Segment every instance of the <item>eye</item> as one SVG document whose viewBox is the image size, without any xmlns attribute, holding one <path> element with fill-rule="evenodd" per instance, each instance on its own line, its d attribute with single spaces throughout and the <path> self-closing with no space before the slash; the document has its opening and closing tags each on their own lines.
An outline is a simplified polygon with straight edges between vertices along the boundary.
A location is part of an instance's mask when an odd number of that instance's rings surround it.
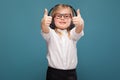
<svg viewBox="0 0 120 80">
<path fill-rule="evenodd" d="M 66 19 L 67 19 L 71 18 L 71 14 L 63 14 L 57 13 L 59 14 L 55 14 L 55 18 L 59 19 L 63 17 Z"/>
<path fill-rule="evenodd" d="M 63 16 L 60 14 L 56 14 L 55 17 L 57 18 L 61 18 Z"/>
<path fill-rule="evenodd" d="M 69 14 L 65 14 L 64 17 L 66 18 L 70 18 L 72 16 Z"/>
<path fill-rule="evenodd" d="M 66 18 L 71 17 L 69 15 L 65 15 Z"/>
<path fill-rule="evenodd" d="M 59 15 L 56 16 L 60 18 L 63 16 L 59 14 Z"/>
</svg>

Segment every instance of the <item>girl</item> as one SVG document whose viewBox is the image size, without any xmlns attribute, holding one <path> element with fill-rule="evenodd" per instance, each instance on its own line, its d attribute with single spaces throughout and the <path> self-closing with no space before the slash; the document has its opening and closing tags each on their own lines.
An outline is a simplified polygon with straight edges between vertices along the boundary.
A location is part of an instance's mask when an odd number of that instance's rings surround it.
<svg viewBox="0 0 120 80">
<path fill-rule="evenodd" d="M 46 80 L 77 80 L 76 70 L 77 62 L 77 51 L 76 44 L 79 39 L 84 35 L 83 30 L 84 26 L 84 22 L 82 18 L 81 17 L 79 9 L 76 12 L 72 6 L 65 4 L 57 4 L 51 9 L 49 13 L 48 13 L 47 9 L 45 9 L 43 19 L 42 17 L 41 23 L 42 35 L 46 41 L 47 42 L 48 54 L 47 52 L 48 68 L 47 73 Z"/>
</svg>

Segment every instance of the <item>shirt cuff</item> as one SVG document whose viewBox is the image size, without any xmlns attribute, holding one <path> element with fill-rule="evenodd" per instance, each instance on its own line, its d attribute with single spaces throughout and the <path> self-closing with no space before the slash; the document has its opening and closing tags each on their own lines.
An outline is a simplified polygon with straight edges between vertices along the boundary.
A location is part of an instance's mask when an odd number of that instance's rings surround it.
<svg viewBox="0 0 120 80">
<path fill-rule="evenodd" d="M 41 33 L 44 39 L 48 41 L 50 37 L 50 35 L 51 29 L 49 28 L 50 31 L 47 33 L 46 33 L 41 30 Z"/>
<path fill-rule="evenodd" d="M 75 28 L 76 30 L 76 26 L 71 32 L 72 38 L 75 40 L 79 40 L 84 34 L 84 32 L 83 29 L 80 33 L 76 33 Z"/>
</svg>

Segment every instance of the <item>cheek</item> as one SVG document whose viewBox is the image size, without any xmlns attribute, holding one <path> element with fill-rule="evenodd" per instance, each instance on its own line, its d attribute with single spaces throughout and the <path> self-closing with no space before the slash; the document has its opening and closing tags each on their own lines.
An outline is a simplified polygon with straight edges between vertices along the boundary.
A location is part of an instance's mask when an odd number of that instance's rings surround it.
<svg viewBox="0 0 120 80">
<path fill-rule="evenodd" d="M 54 23 L 57 24 L 58 24 L 58 20 L 56 19 L 54 19 Z"/>
<path fill-rule="evenodd" d="M 68 20 L 66 24 L 69 25 L 70 25 L 72 21 L 70 20 Z"/>
<path fill-rule="evenodd" d="M 57 20 L 54 20 L 54 24 L 57 26 L 59 23 Z"/>
<path fill-rule="evenodd" d="M 69 19 L 68 24 L 71 24 L 72 20 L 70 20 Z"/>
</svg>

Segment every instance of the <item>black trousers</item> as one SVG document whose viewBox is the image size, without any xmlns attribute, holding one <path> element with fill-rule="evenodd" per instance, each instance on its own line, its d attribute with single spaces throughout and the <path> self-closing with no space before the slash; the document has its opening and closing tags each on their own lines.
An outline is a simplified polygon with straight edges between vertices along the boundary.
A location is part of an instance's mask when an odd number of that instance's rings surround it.
<svg viewBox="0 0 120 80">
<path fill-rule="evenodd" d="M 76 69 L 68 70 L 61 70 L 49 67 L 48 67 L 47 71 L 46 80 L 77 80 L 77 78 Z"/>
</svg>

